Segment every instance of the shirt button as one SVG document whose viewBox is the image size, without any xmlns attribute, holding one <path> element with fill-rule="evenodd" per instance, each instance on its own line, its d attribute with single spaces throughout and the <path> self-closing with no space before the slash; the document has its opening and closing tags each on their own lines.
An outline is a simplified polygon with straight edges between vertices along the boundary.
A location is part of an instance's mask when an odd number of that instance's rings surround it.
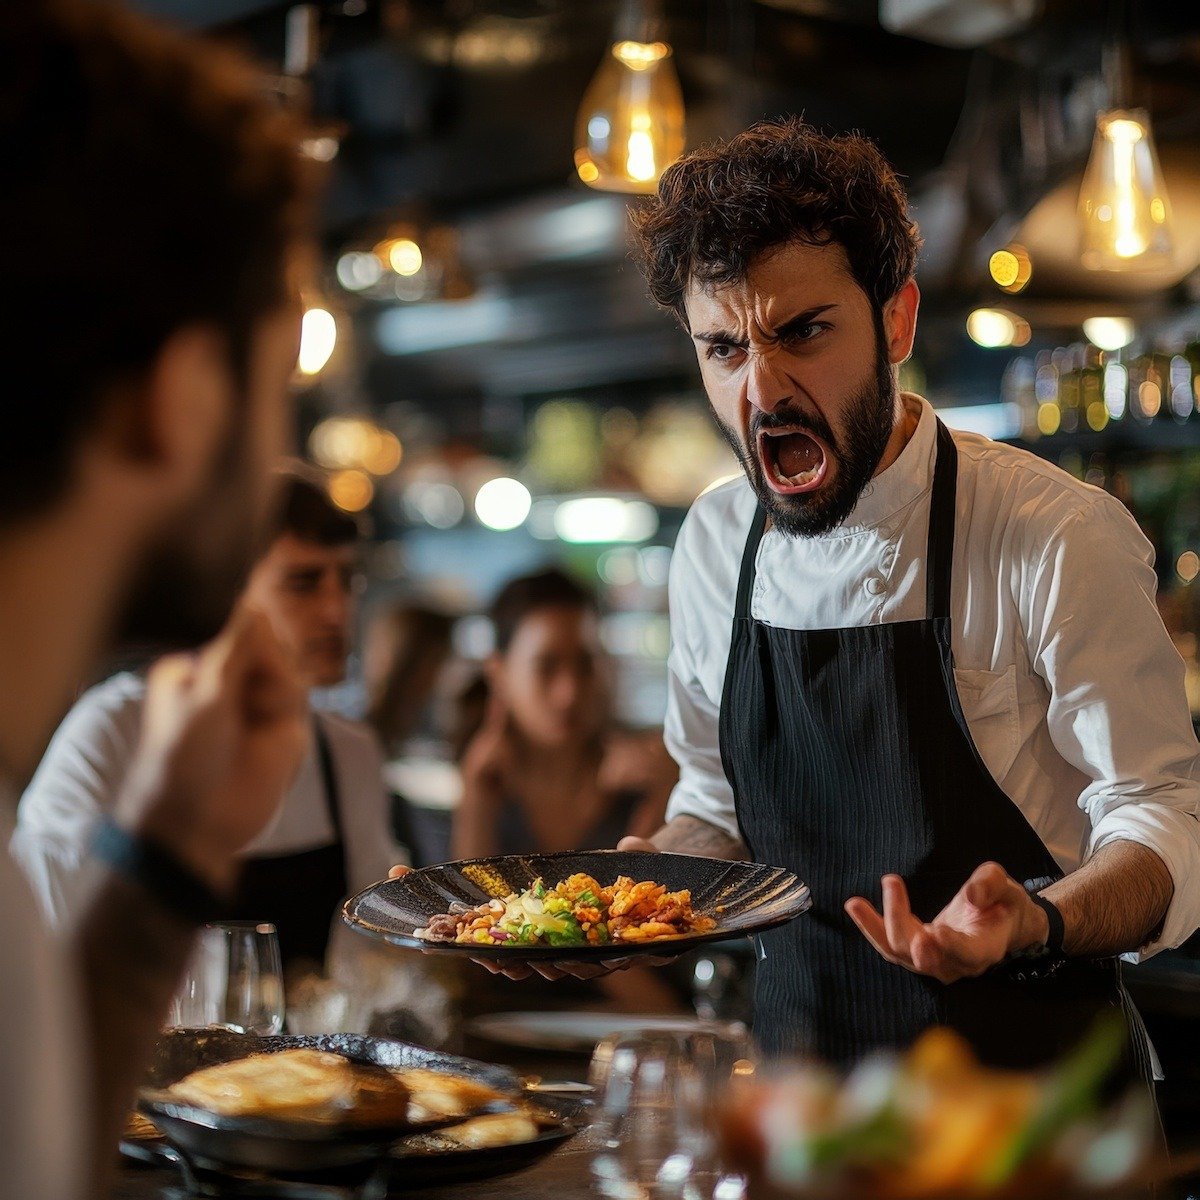
<svg viewBox="0 0 1200 1200">
<path fill-rule="evenodd" d="M 865 586 L 867 592 L 873 596 L 878 596 L 884 593 L 886 589 L 886 585 L 883 579 L 876 577 L 871 577 L 867 579 Z"/>
</svg>

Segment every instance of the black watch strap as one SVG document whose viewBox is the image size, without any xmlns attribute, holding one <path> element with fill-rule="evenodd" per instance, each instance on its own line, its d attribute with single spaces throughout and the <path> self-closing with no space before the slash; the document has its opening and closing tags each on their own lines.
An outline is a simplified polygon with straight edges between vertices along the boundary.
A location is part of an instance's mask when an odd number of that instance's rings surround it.
<svg viewBox="0 0 1200 1200">
<path fill-rule="evenodd" d="M 91 846 L 92 855 L 154 898 L 156 902 L 173 915 L 193 925 L 222 920 L 229 915 L 229 904 L 172 853 L 150 838 L 130 832 L 106 816 L 97 827 Z"/>
<path fill-rule="evenodd" d="M 1045 944 L 1046 952 L 1055 957 L 1062 957 L 1064 953 L 1063 947 L 1064 937 L 1064 923 L 1061 913 L 1055 904 L 1039 892 L 1030 892 L 1030 899 L 1045 912 L 1048 920 L 1048 932 Z"/>
</svg>

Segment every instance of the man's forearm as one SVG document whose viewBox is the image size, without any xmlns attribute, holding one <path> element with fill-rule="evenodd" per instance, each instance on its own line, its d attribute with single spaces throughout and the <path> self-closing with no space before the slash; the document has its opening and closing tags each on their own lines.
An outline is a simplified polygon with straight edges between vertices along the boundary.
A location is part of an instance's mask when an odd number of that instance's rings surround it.
<svg viewBox="0 0 1200 1200">
<path fill-rule="evenodd" d="M 135 1091 L 146 1067 L 193 943 L 194 928 L 162 910 L 145 892 L 115 876 L 108 876 L 76 929 L 92 1063 L 93 1098 L 91 1139 L 93 1196 L 106 1196 L 116 1158 L 117 1141 Z"/>
<path fill-rule="evenodd" d="M 728 834 L 714 825 L 693 816 L 681 815 L 670 820 L 649 839 L 659 850 L 663 851 L 726 859 L 747 859 L 750 853 L 741 840 Z"/>
<path fill-rule="evenodd" d="M 1104 847 L 1082 867 L 1046 889 L 1043 894 L 1060 909 L 1064 925 L 1064 951 L 1071 956 L 1102 957 L 1133 951 L 1147 943 L 1161 926 L 1173 896 L 1174 885 L 1170 873 L 1160 857 L 1148 847 L 1122 840 Z"/>
</svg>

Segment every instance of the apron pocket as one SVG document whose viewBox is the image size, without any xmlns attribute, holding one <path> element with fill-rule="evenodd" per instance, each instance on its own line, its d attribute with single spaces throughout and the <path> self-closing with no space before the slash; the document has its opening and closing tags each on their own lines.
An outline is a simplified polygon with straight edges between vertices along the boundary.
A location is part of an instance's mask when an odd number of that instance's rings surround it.
<svg viewBox="0 0 1200 1200">
<path fill-rule="evenodd" d="M 1018 706 L 1015 665 L 1010 665 L 1006 670 L 999 672 L 955 668 L 954 675 L 961 705 L 978 752 L 997 784 L 1005 777 L 1012 766 L 1020 745 Z"/>
</svg>

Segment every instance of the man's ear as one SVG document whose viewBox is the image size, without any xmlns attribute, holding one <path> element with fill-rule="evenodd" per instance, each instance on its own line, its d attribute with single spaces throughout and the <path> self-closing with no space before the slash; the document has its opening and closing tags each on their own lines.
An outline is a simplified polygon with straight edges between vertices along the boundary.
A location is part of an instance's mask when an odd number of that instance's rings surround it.
<svg viewBox="0 0 1200 1200">
<path fill-rule="evenodd" d="M 212 326 L 198 325 L 180 329 L 169 337 L 140 381 L 126 389 L 107 429 L 109 444 L 128 464 L 167 474 L 181 489 L 190 487 L 209 467 L 230 426 L 237 392 L 226 337 Z"/>
<path fill-rule="evenodd" d="M 920 300 L 920 293 L 915 279 L 910 279 L 885 306 L 883 316 L 884 333 L 887 341 L 889 361 L 894 365 L 902 364 L 911 355 L 915 336 L 915 331 Z"/>
</svg>

